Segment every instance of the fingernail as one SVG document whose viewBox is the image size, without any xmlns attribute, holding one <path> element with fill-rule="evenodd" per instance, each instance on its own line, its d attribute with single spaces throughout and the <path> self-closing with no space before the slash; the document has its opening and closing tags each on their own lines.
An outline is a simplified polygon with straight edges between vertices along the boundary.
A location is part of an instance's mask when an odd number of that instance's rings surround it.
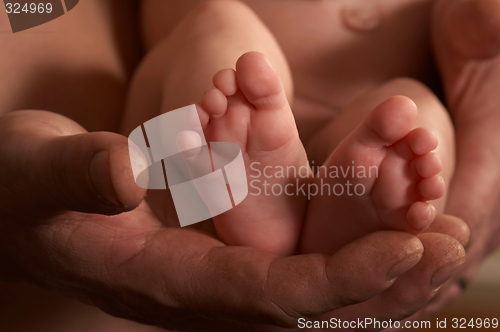
<svg viewBox="0 0 500 332">
<path fill-rule="evenodd" d="M 118 206 L 122 206 L 118 199 L 111 181 L 109 161 L 109 151 L 98 151 L 92 158 L 90 165 L 90 175 L 92 183 L 99 196 L 103 198 L 112 204 Z"/>
<path fill-rule="evenodd" d="M 452 277 L 461 266 L 464 262 L 465 261 L 461 261 L 461 262 L 454 264 L 450 266 L 439 269 L 434 275 L 431 280 L 431 285 L 433 289 L 437 289 L 439 287 Z"/>
<path fill-rule="evenodd" d="M 409 257 L 400 262 L 393 267 L 388 271 L 387 276 L 388 280 L 392 280 L 398 277 L 408 271 L 412 268 L 419 262 L 422 257 L 422 255 L 418 255 L 410 257 Z"/>
</svg>

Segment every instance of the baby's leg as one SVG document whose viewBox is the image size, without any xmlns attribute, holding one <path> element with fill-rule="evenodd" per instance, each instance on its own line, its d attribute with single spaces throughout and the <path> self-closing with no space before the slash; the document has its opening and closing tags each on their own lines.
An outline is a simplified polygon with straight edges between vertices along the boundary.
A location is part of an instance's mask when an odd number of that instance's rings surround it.
<svg viewBox="0 0 500 332">
<path fill-rule="evenodd" d="M 128 133 L 143 122 L 160 114 L 200 101 L 199 109 L 202 113 L 207 141 L 217 141 L 222 140 L 239 144 L 243 152 L 248 175 L 250 164 L 257 160 L 262 167 L 282 162 L 284 166 L 307 167 L 307 162 L 287 99 L 293 95 L 291 76 L 282 52 L 271 34 L 254 13 L 245 5 L 237 1 L 208 1 L 194 8 L 167 37 L 154 46 L 141 67 L 132 86 L 124 132 Z M 227 244 L 254 246 L 282 254 L 292 254 L 296 249 L 302 221 L 305 211 L 305 201 L 297 202 L 297 197 L 268 197 L 263 194 L 259 197 L 250 195 L 237 207 L 213 219 L 219 236 Z M 165 204 L 168 198 L 157 193 L 151 204 L 157 203 L 157 213 Z M 168 220 L 176 218 L 172 204 L 163 217 Z M 250 51 L 257 51 L 266 55 L 269 61 L 257 53 L 248 54 L 235 65 L 240 56 Z M 147 1 L 144 6 L 158 5 L 161 11 L 161 2 Z"/>
<path fill-rule="evenodd" d="M 329 176 L 316 179 L 318 185 L 325 182 L 332 186 L 338 183 L 345 185 L 348 179 L 353 186 L 360 182 L 367 191 L 362 195 L 316 196 L 310 203 L 302 244 L 303 251 L 334 251 L 349 242 L 370 232 L 385 229 L 392 229 L 406 231 L 416 234 L 428 227 L 433 218 L 426 201 L 441 198 L 433 202 L 438 214 L 443 212 L 446 193 L 438 172 L 447 184 L 452 175 L 454 164 L 454 136 L 451 122 L 445 109 L 433 93 L 420 83 L 409 79 L 396 79 L 362 96 L 348 107 L 316 136 L 309 150 L 310 156 L 316 166 L 323 164 L 329 168 L 333 166 L 343 167 L 352 166 L 356 167 L 355 177 L 350 172 L 346 177 L 333 179 Z M 362 173 L 358 174 L 358 170 L 365 169 L 369 177 L 369 168 L 374 166 L 377 171 L 377 178 L 364 178 Z M 407 96 L 415 102 L 403 97 L 388 98 L 395 95 Z"/>
<path fill-rule="evenodd" d="M 145 0 L 142 4 L 145 15 L 142 19 L 145 33 L 155 35 L 151 36 L 145 35 L 145 39 L 154 42 L 141 66 L 137 72 L 130 91 L 126 117 L 123 127 L 124 132 L 128 133 L 138 125 L 160 114 L 198 102 L 205 91 L 213 88 L 212 79 L 215 73 L 223 69 L 234 67 L 239 57 L 245 53 L 255 51 L 265 54 L 279 75 L 288 99 L 293 96 L 293 84 L 287 62 L 278 44 L 267 28 L 248 6 L 238 1 L 223 0 L 201 1 L 186 0 L 180 7 L 187 7 L 191 3 L 191 10 L 173 29 L 166 31 L 155 31 L 163 28 L 167 29 L 171 26 L 157 20 L 176 20 L 170 15 L 172 2 L 161 0 Z"/>
</svg>

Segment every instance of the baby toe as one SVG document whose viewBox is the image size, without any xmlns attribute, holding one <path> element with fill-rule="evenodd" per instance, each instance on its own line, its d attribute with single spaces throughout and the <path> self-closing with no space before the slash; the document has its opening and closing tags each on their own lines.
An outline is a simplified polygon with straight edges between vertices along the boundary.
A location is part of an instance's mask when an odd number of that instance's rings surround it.
<svg viewBox="0 0 500 332">
<path fill-rule="evenodd" d="M 440 173 L 442 169 L 442 164 L 441 160 L 437 154 L 432 152 L 426 154 L 415 159 L 414 163 L 416 171 L 420 177 L 425 178 L 429 178 L 436 175 Z"/>
<path fill-rule="evenodd" d="M 433 132 L 426 128 L 421 127 L 413 130 L 406 136 L 406 140 L 410 147 L 413 152 L 418 155 L 423 155 L 428 153 L 437 148 L 438 144 L 438 140 L 436 136 Z"/>
<path fill-rule="evenodd" d="M 268 59 L 263 54 L 256 52 L 250 52 L 241 56 L 236 64 L 238 85 L 245 97 L 257 110 L 262 111 L 288 110 L 288 103 L 279 75 Z"/>
<path fill-rule="evenodd" d="M 220 90 L 224 95 L 228 97 L 234 95 L 238 90 L 237 78 L 236 73 L 233 69 L 226 69 L 220 71 L 214 76 L 213 81 L 214 86 Z"/>
<path fill-rule="evenodd" d="M 411 227 L 418 232 L 421 232 L 428 228 L 434 220 L 436 215 L 436 211 L 433 205 L 427 202 L 415 202 L 409 209 L 407 215 L 407 220 Z"/>
<path fill-rule="evenodd" d="M 210 116 L 216 118 L 224 115 L 227 109 L 228 102 L 226 97 L 219 89 L 215 88 L 204 93 L 201 104 L 202 104 L 204 109 L 208 112 Z"/>
<path fill-rule="evenodd" d="M 418 185 L 418 193 L 426 200 L 435 200 L 441 198 L 444 194 L 445 187 L 443 177 L 436 175 L 429 178 L 423 179 Z"/>
<path fill-rule="evenodd" d="M 176 142 L 177 149 L 181 153 L 183 157 L 191 158 L 197 155 L 201 150 L 202 144 L 202 140 L 200 136 L 197 132 L 191 131 L 183 131 L 178 134 Z"/>
<path fill-rule="evenodd" d="M 196 104 L 197 115 L 198 119 L 194 119 L 190 117 L 193 115 L 189 115 L 190 119 L 187 119 L 186 122 L 191 128 L 197 127 L 201 124 L 202 128 L 208 124 L 210 117 L 210 115 L 201 104 Z M 197 121 L 199 119 L 200 123 L 199 125 Z"/>
<path fill-rule="evenodd" d="M 385 146 L 390 145 L 404 138 L 411 129 L 416 118 L 418 111 L 414 102 L 409 98 L 402 96 L 395 96 L 388 99 L 379 105 L 365 118 L 363 122 L 358 128 L 355 133 L 361 143 L 368 146 Z"/>
</svg>

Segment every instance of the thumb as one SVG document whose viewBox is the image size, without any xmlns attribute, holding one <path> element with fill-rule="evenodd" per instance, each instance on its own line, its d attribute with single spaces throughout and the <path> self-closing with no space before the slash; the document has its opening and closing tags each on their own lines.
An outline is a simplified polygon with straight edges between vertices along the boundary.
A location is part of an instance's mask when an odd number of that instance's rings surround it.
<svg viewBox="0 0 500 332">
<path fill-rule="evenodd" d="M 113 281 L 120 283 L 120 290 L 138 292 L 145 295 L 140 298 L 127 295 L 111 295 L 92 302 L 112 315 L 139 320 L 145 323 L 159 325 L 170 330 L 196 330 L 202 325 L 204 331 L 229 331 L 242 330 L 231 326 L 227 326 L 228 322 L 241 322 L 270 324 L 297 328 L 297 320 L 304 317 L 311 318 L 351 304 L 362 302 L 379 294 L 392 286 L 397 278 L 415 266 L 421 260 L 424 249 L 420 240 L 407 233 L 393 232 L 376 232 L 348 244 L 333 255 L 313 254 L 285 257 L 280 257 L 264 251 L 248 247 L 224 246 L 209 236 L 197 232 L 175 229 L 171 229 L 155 236 L 139 262 L 140 267 L 136 264 L 121 264 L 111 268 Z M 120 307 L 107 299 L 121 299 Z M 141 317 L 130 317 L 131 312 L 140 313 Z M 179 246 L 184 246 L 184 250 L 173 250 Z M 163 280 L 168 280 L 168 285 L 161 285 Z M 120 308 L 128 308 L 126 313 Z M 117 244 L 124 239 L 117 239 Z"/>
<path fill-rule="evenodd" d="M 438 3 L 437 10 L 442 13 L 439 24 L 440 25 L 444 35 L 454 48 L 461 55 L 466 59 L 475 59 L 479 60 L 492 58 L 500 53 L 500 0 L 458 0 L 450 1 L 446 0 Z"/>
<path fill-rule="evenodd" d="M 485 225 L 495 206 L 500 192 L 500 173 L 498 169 L 498 152 L 500 147 L 497 143 L 496 132 L 493 132 L 483 123 L 477 126 L 471 126 L 457 129 L 457 163 L 455 173 L 452 181 L 450 185 L 449 195 L 447 203 L 446 213 L 461 218 L 467 223 L 470 228 L 472 236 L 478 232 L 480 227 Z M 477 141 L 484 142 L 490 142 L 490 144 L 478 145 Z"/>
<path fill-rule="evenodd" d="M 0 179 L 4 189 L 0 193 L 0 197 L 4 199 L 6 212 L 12 216 L 29 215 L 43 215 L 59 210 L 70 210 L 89 213 L 115 214 L 135 208 L 143 199 L 145 191 L 135 184 L 130 163 L 127 138 L 114 133 L 88 133 L 80 126 L 68 118 L 50 112 L 34 111 L 18 111 L 3 116 L 0 121 Z"/>
</svg>

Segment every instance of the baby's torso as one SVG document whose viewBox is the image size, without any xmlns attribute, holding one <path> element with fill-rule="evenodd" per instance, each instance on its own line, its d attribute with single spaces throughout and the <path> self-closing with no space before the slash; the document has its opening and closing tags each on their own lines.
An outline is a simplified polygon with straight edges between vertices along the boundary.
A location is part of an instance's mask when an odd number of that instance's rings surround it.
<svg viewBox="0 0 500 332">
<path fill-rule="evenodd" d="M 429 38 L 429 23 L 432 4 L 432 0 L 244 0 L 254 10 L 269 28 L 276 38 L 288 59 L 293 75 L 297 102 L 321 105 L 340 110 L 360 94 L 393 78 L 402 76 L 415 78 L 429 84 L 434 74 Z"/>
</svg>

